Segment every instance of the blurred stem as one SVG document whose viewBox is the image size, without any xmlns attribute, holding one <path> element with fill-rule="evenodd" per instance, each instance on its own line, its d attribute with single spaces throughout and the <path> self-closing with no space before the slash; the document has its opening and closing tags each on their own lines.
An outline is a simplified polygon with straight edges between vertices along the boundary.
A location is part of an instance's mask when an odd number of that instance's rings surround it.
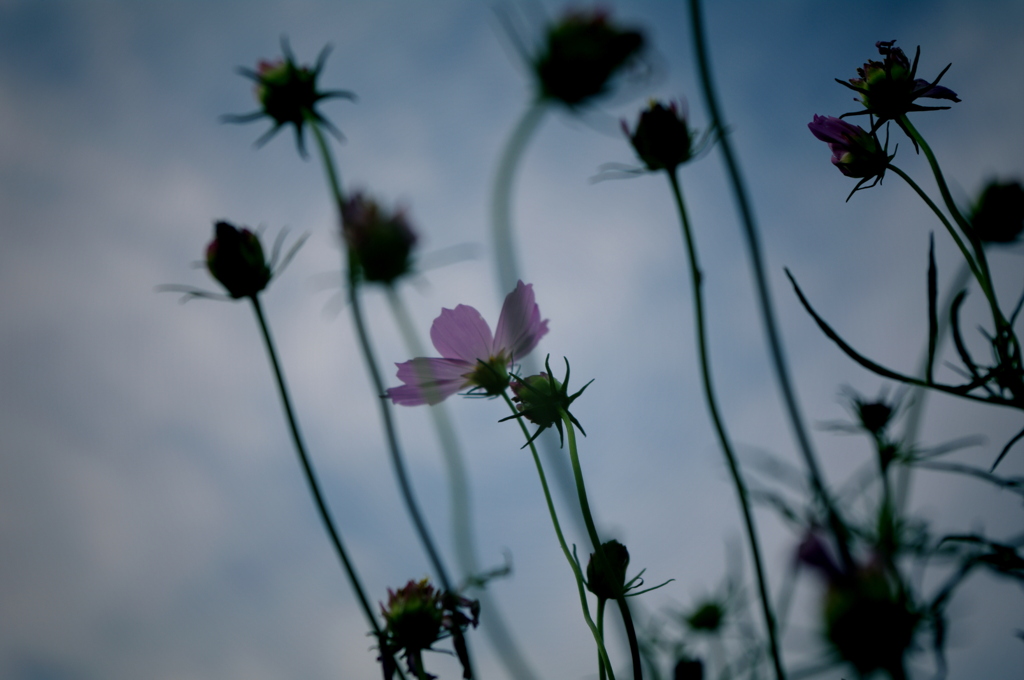
<svg viewBox="0 0 1024 680">
<path fill-rule="evenodd" d="M 777 678 L 783 680 L 785 676 L 778 643 L 775 617 L 771 605 L 765 577 L 758 537 L 750 505 L 749 495 L 735 456 L 731 442 L 720 414 L 712 381 L 704 314 L 704 305 L 702 291 L 702 276 L 696 246 L 675 169 L 667 172 L 679 214 L 690 266 L 695 324 L 699 353 L 699 359 L 706 403 L 731 475 L 740 504 L 752 557 L 764 619 L 769 641 L 769 646 Z"/>
<path fill-rule="evenodd" d="M 278 389 L 290 430 L 294 445 L 321 518 L 337 554 L 347 575 L 354 592 L 376 636 L 382 651 L 384 634 L 374 615 L 358 575 L 346 551 L 340 535 L 335 526 L 322 494 L 316 474 L 305 448 L 293 410 L 289 394 L 271 335 L 258 296 L 250 297 L 262 334 L 274 373 Z"/>
<path fill-rule="evenodd" d="M 598 631 L 603 640 L 604 637 L 604 615 L 606 602 L 606 598 L 598 597 L 597 604 L 597 610 L 596 614 Z M 606 676 L 604 664 L 600 662 L 600 656 L 599 659 L 599 680 L 606 680 Z"/>
<path fill-rule="evenodd" d="M 409 515 L 442 587 L 447 594 L 455 592 L 414 495 L 398 442 L 389 403 L 385 396 L 385 389 L 372 346 L 363 314 L 358 290 L 359 284 L 349 260 L 345 265 L 348 271 L 347 280 L 350 307 L 361 351 L 378 400 L 380 415 L 394 472 Z M 327 177 L 328 187 L 336 204 L 339 226 L 344 230 L 343 213 L 344 197 L 331 151 L 319 124 L 315 120 L 307 118 L 316 140 Z M 466 672 L 470 678 L 473 672 L 467 657 Z M 452 635 L 462 637 L 461 630 L 456 626 Z"/>
<path fill-rule="evenodd" d="M 472 521 L 470 491 L 464 456 L 444 402 L 430 405 L 429 409 L 444 458 L 449 480 L 452 523 L 456 557 L 465 579 L 476 576 L 479 571 Z M 488 594 L 485 587 L 478 594 L 485 617 L 484 631 L 511 677 L 521 680 L 532 680 L 536 677 L 512 636 L 511 630 L 500 613 L 495 599 Z M 426 356 L 425 348 L 420 341 L 408 310 L 396 286 L 388 285 L 386 291 L 389 304 L 409 354 L 414 357 Z"/>
<path fill-rule="evenodd" d="M 515 288 L 520 277 L 517 256 L 512 234 L 511 204 L 516 171 L 530 139 L 538 128 L 548 108 L 547 100 L 537 99 L 530 104 L 516 124 L 502 152 L 493 187 L 491 215 L 499 292 L 499 299 Z"/>
<path fill-rule="evenodd" d="M 603 565 L 605 573 L 612 573 L 611 564 L 607 557 L 590 509 L 579 459 L 573 422 L 565 410 L 560 408 L 560 416 L 567 430 L 567 436 L 570 459 L 576 485 L 579 503 L 589 536 L 594 547 L 594 553 L 599 564 Z M 623 621 L 629 643 L 634 680 L 643 680 L 643 671 L 635 628 L 625 595 L 619 595 L 616 599 Z"/>
<path fill-rule="evenodd" d="M 813 490 L 826 512 L 830 528 L 836 541 L 840 556 L 845 568 L 852 569 L 853 561 L 849 551 L 847 531 L 826 489 L 807 430 L 801 415 L 787 365 L 781 339 L 778 332 L 763 262 L 754 214 L 729 140 L 728 129 L 721 115 L 714 87 L 703 26 L 700 0 L 689 0 L 694 46 L 701 84 L 712 127 L 718 134 L 718 140 L 741 218 L 756 286 L 763 323 L 776 376 L 793 432 L 805 463 Z"/>
<path fill-rule="evenodd" d="M 517 419 L 524 436 L 527 440 L 538 474 L 551 520 L 561 549 L 572 570 L 577 583 L 584 618 L 594 637 L 598 650 L 600 665 L 607 671 L 609 680 L 614 680 L 614 673 L 604 643 L 603 636 L 591 616 L 586 594 L 584 578 L 579 564 L 569 549 L 564 537 L 552 498 L 543 467 L 535 445 L 530 439 L 531 435 L 522 418 Z M 502 396 L 514 415 L 520 414 L 506 392 L 502 392 Z"/>
</svg>

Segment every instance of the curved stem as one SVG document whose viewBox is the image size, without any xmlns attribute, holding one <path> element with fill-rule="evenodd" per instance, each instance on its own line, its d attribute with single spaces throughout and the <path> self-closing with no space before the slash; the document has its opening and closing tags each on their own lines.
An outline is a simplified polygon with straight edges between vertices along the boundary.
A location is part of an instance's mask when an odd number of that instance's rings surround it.
<svg viewBox="0 0 1024 680">
<path fill-rule="evenodd" d="M 680 218 L 690 266 L 694 313 L 700 365 L 706 403 L 733 481 L 740 504 L 752 557 L 769 644 L 777 678 L 783 680 L 785 676 L 777 636 L 776 623 L 769 597 L 769 593 L 765 577 L 758 537 L 750 504 L 749 495 L 735 456 L 731 442 L 720 414 L 712 381 L 704 313 L 704 304 L 701 290 L 702 276 L 696 247 L 678 179 L 672 170 L 668 175 Z"/>
<path fill-rule="evenodd" d="M 568 547 L 563 534 L 547 481 L 543 466 L 535 445 L 530 439 L 530 433 L 522 419 L 518 417 L 517 421 L 529 446 L 538 474 L 551 520 L 561 549 L 572 570 L 577 583 L 584 618 L 594 637 L 598 650 L 599 658 L 607 672 L 609 680 L 614 680 L 614 673 L 605 647 L 603 638 L 590 613 L 585 588 L 585 581 L 579 564 Z M 508 396 L 507 391 L 501 394 L 514 415 L 519 413 L 514 404 Z"/>
<path fill-rule="evenodd" d="M 702 89 L 713 128 L 720 133 L 719 143 L 741 218 L 756 286 L 763 323 L 776 376 L 793 432 L 805 463 L 813 490 L 826 511 L 830 528 L 835 538 L 844 567 L 852 569 L 853 561 L 849 551 L 847 531 L 826 489 L 796 397 L 789 373 L 781 339 L 778 332 L 764 268 L 757 229 L 753 212 L 738 165 L 732 150 L 724 121 L 719 108 L 710 69 L 710 63 L 703 28 L 700 0 L 689 0 L 694 45 Z"/>
<path fill-rule="evenodd" d="M 305 448 L 293 410 L 291 402 L 272 338 L 258 298 L 252 295 L 251 300 L 262 334 L 274 373 L 277 385 L 294 445 L 321 518 L 337 554 L 347 575 L 354 592 L 378 640 L 382 642 L 384 634 L 375 617 L 357 573 L 345 549 L 340 535 L 335 526 L 322 494 L 316 474 Z"/>
<path fill-rule="evenodd" d="M 499 299 L 503 298 L 506 293 L 514 289 L 520 277 L 515 246 L 513 242 L 511 211 L 512 194 L 516 170 L 530 139 L 538 128 L 548 108 L 546 101 L 538 98 L 526 109 L 514 128 L 502 152 L 493 187 L 491 213 Z"/>
<path fill-rule="evenodd" d="M 560 416 L 567 430 L 567 438 L 571 464 L 576 484 L 580 508 L 593 546 L 596 558 L 607 573 L 611 573 L 610 563 L 606 555 L 591 512 L 586 492 L 578 455 L 574 426 L 570 416 L 564 409 L 560 409 Z M 635 680 L 642 680 L 643 675 L 638 642 L 630 610 L 624 595 L 620 595 L 616 599 L 628 638 Z"/>
<path fill-rule="evenodd" d="M 443 402 L 429 407 L 448 473 L 450 491 L 452 523 L 456 557 L 464 578 L 474 577 L 479 571 L 472 521 L 470 490 L 464 456 L 452 422 Z M 483 588 L 477 594 L 485 620 L 484 631 L 511 677 L 521 680 L 534 680 L 537 676 L 529 666 L 498 607 L 495 599 Z M 406 305 L 395 286 L 389 285 L 386 289 L 388 301 L 410 356 L 426 356 L 425 349 L 418 336 Z"/>
</svg>

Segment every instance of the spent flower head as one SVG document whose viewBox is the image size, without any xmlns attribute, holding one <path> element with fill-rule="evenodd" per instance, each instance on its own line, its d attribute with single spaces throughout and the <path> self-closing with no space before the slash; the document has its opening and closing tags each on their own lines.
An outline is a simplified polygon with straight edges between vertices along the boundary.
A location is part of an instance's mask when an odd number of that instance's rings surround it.
<svg viewBox="0 0 1024 680">
<path fill-rule="evenodd" d="M 563 441 L 562 416 L 563 412 L 585 437 L 583 428 L 574 416 L 568 410 L 573 401 L 594 381 L 590 381 L 572 395 L 567 394 L 570 370 L 569 363 L 565 358 L 566 370 L 564 379 L 560 381 L 553 377 L 548 356 L 545 361 L 546 372 L 513 381 L 511 385 L 518 414 L 504 418 L 500 422 L 517 418 L 524 418 L 539 426 L 537 430 L 528 440 L 523 448 L 530 444 L 544 430 L 553 425 L 559 431 L 561 445 Z"/>
<path fill-rule="evenodd" d="M 646 109 L 642 111 L 632 133 L 625 119 L 621 123 L 622 129 L 628 137 L 638 156 L 648 170 L 652 171 L 665 170 L 672 172 L 679 166 L 699 155 L 706 147 L 710 138 L 710 129 L 698 138 L 698 131 L 689 127 L 688 120 L 688 108 L 685 100 L 678 102 L 672 101 L 667 105 L 652 99 Z"/>
<path fill-rule="evenodd" d="M 548 320 L 541 320 L 532 285 L 519 281 L 516 288 L 506 296 L 494 335 L 476 308 L 459 304 L 454 310 L 444 308 L 431 327 L 431 339 L 441 358 L 417 358 L 398 364 L 397 376 L 404 384 L 387 390 L 387 395 L 395 404 L 406 405 L 435 404 L 465 388 L 491 397 L 502 394 L 510 383 L 509 367 L 532 351 L 548 330 Z"/>
<path fill-rule="evenodd" d="M 640 31 L 617 26 L 610 19 L 605 9 L 570 10 L 547 30 L 544 45 L 532 59 L 532 66 L 538 82 L 538 96 L 542 99 L 559 101 L 570 107 L 577 107 L 606 92 L 614 75 L 626 66 L 642 49 L 645 39 Z"/>
<path fill-rule="evenodd" d="M 366 281 L 389 284 L 410 271 L 412 251 L 417 239 L 406 218 L 405 211 L 401 208 L 389 211 L 361 192 L 355 192 L 350 195 L 341 207 L 343 219 L 342 235 L 348 248 L 356 272 Z"/>
<path fill-rule="evenodd" d="M 353 93 L 339 90 L 321 91 L 317 89 L 317 81 L 331 47 L 326 45 L 320 53 L 314 66 L 298 66 L 287 40 L 282 37 L 281 44 L 284 57 L 273 61 L 260 61 L 256 70 L 239 67 L 238 72 L 256 83 L 254 92 L 261 109 L 248 114 L 236 115 L 231 114 L 221 117 L 226 122 L 245 123 L 268 117 L 272 122 L 272 127 L 256 141 L 256 146 L 261 146 L 271 138 L 285 125 L 293 125 L 298 149 L 302 156 L 306 157 L 304 130 L 306 124 L 323 126 L 338 138 L 343 138 L 339 130 L 316 110 L 317 104 L 322 100 L 334 98 L 356 99 Z"/>
<path fill-rule="evenodd" d="M 976 236 L 980 241 L 990 243 L 1011 243 L 1017 240 L 1024 231 L 1024 189 L 1019 181 L 1004 183 L 992 180 L 985 188 L 971 212 L 970 222 Z"/>
<path fill-rule="evenodd" d="M 888 155 L 887 148 L 880 143 L 876 133 L 866 131 L 860 127 L 834 117 L 815 115 L 808 127 L 816 138 L 827 143 L 832 153 L 832 162 L 845 176 L 861 179 L 846 198 L 847 202 L 857 190 L 874 186 L 882 180 L 889 163 L 896 154 Z M 874 180 L 871 184 L 864 186 L 869 180 Z"/>
<path fill-rule="evenodd" d="M 858 93 L 865 110 L 845 113 L 842 117 L 857 115 L 872 115 L 876 120 L 872 126 L 872 132 L 887 120 L 894 120 L 903 127 L 900 117 L 910 112 L 948 109 L 950 106 L 925 106 L 915 103 L 919 98 L 942 99 L 957 102 L 961 101 L 953 91 L 937 84 L 952 64 L 947 65 L 932 82 L 916 77 L 920 51 L 918 47 L 912 64 L 900 47 L 894 47 L 895 40 L 876 42 L 876 47 L 883 58 L 882 62 L 870 60 L 857 70 L 858 77 L 846 81 L 835 79 L 838 83 Z"/>
</svg>

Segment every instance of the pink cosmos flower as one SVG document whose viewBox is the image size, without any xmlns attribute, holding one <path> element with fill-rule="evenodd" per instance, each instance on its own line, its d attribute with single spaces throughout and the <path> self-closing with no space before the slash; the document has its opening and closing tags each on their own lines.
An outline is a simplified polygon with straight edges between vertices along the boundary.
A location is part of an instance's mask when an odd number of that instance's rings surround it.
<svg viewBox="0 0 1024 680">
<path fill-rule="evenodd" d="M 532 351 L 548 330 L 548 320 L 541 320 L 532 285 L 519 281 L 515 290 L 506 296 L 494 335 L 476 308 L 459 304 L 454 310 L 444 308 L 431 327 L 431 339 L 441 358 L 417 358 L 398 364 L 397 377 L 405 384 L 387 390 L 387 395 L 395 404 L 406 405 L 435 404 L 464 389 L 477 389 L 490 396 L 501 394 L 509 384 L 508 367 Z"/>
</svg>

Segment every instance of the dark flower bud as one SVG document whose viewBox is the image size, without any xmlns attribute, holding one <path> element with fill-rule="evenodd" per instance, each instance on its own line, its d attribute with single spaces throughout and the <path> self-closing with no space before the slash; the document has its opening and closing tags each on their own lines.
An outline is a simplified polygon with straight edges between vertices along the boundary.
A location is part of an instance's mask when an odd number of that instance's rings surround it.
<svg viewBox="0 0 1024 680">
<path fill-rule="evenodd" d="M 722 604 L 713 600 L 709 600 L 701 603 L 685 618 L 688 627 L 693 631 L 713 634 L 718 632 L 721 628 L 725 617 L 725 609 Z"/>
<path fill-rule="evenodd" d="M 568 395 L 569 365 L 566 358 L 566 373 L 563 383 L 552 377 L 548 356 L 544 364 L 547 371 L 521 380 L 514 380 L 509 384 L 514 394 L 513 399 L 520 414 L 503 418 L 500 422 L 514 418 L 523 417 L 539 426 L 537 430 L 527 443 L 531 443 L 544 429 L 554 425 L 559 433 L 561 442 L 563 434 L 561 414 L 565 413 L 571 422 L 585 435 L 582 427 L 576 419 L 568 410 L 573 401 L 580 396 L 592 380 L 572 395 Z"/>
<path fill-rule="evenodd" d="M 851 192 L 850 197 L 869 180 L 875 180 L 868 188 L 881 181 L 889 163 L 895 154 L 889 156 L 875 134 L 835 117 L 815 115 L 808 127 L 816 138 L 827 143 L 832 153 L 832 162 L 845 176 L 862 179 Z"/>
<path fill-rule="evenodd" d="M 265 288 L 271 277 L 271 270 L 265 259 L 263 250 L 258 236 L 246 228 L 240 230 L 225 221 L 218 221 L 215 225 L 215 237 L 206 250 L 206 263 L 209 273 L 225 287 L 232 298 L 253 297 Z"/>
<path fill-rule="evenodd" d="M 386 607 L 381 607 L 386 626 L 385 632 L 391 644 L 397 649 L 416 650 L 427 649 L 440 638 L 444 615 L 440 593 L 436 591 L 426 578 L 419 581 L 409 581 L 406 586 L 396 591 L 388 590 L 388 602 Z"/>
<path fill-rule="evenodd" d="M 865 110 L 844 114 L 842 116 L 871 114 L 877 118 L 872 130 L 876 129 L 887 120 L 897 120 L 908 112 L 946 109 L 950 106 L 922 106 L 914 102 L 920 98 L 943 99 L 957 102 L 961 101 L 953 91 L 937 84 L 949 67 L 949 65 L 931 82 L 915 77 L 920 53 L 918 48 L 912 65 L 900 47 L 894 46 L 895 40 L 877 42 L 876 47 L 883 58 L 882 62 L 870 60 L 857 70 L 859 77 L 845 81 L 836 79 L 840 84 L 858 93 Z"/>
<path fill-rule="evenodd" d="M 602 544 L 603 559 L 595 553 L 591 553 L 586 569 L 587 583 L 587 588 L 599 598 L 607 600 L 612 600 L 625 595 L 626 591 L 626 572 L 629 562 L 629 554 L 627 549 L 624 545 L 613 539 Z"/>
<path fill-rule="evenodd" d="M 539 82 L 540 98 L 559 100 L 572 108 L 605 92 L 613 75 L 641 50 L 645 39 L 639 31 L 619 28 L 610 22 L 606 11 L 598 9 L 589 11 L 577 10 L 571 11 L 548 29 L 544 49 L 534 58 L 533 67 Z"/>
<path fill-rule="evenodd" d="M 306 123 L 324 126 L 340 139 L 341 135 L 332 124 L 316 110 L 316 105 L 322 100 L 333 98 L 355 99 L 350 91 L 320 91 L 317 87 L 317 81 L 330 49 L 326 46 L 321 52 L 314 67 L 297 65 L 287 41 L 282 38 L 282 49 L 284 57 L 271 61 L 261 60 L 255 71 L 247 68 L 238 68 L 239 73 L 255 81 L 255 94 L 261 108 L 256 112 L 240 115 L 229 115 L 222 117 L 226 122 L 245 123 L 266 117 L 272 120 L 274 126 L 257 141 L 257 147 L 273 137 L 285 124 L 294 126 L 297 145 L 301 155 L 305 156 L 304 127 Z"/>
<path fill-rule="evenodd" d="M 668 106 L 652 100 L 648 108 L 641 113 L 634 132 L 630 133 L 627 123 L 623 120 L 622 128 L 629 138 L 637 154 L 648 170 L 654 171 L 661 170 L 674 171 L 676 167 L 690 160 L 699 150 L 694 143 L 695 131 L 689 128 L 687 120 L 687 108 L 685 103 L 670 102 Z"/>
<path fill-rule="evenodd" d="M 675 667 L 673 676 L 674 680 L 703 680 L 704 676 L 704 670 L 702 661 L 696 658 L 684 657 L 677 662 Z"/>
<path fill-rule="evenodd" d="M 373 200 L 358 192 L 353 194 L 342 206 L 343 224 L 342 234 L 360 274 L 364 280 L 389 284 L 410 271 L 412 249 L 418 239 L 407 222 L 404 211 L 400 209 L 390 212 L 382 208 Z"/>
<path fill-rule="evenodd" d="M 1024 229 L 1024 189 L 1019 182 L 1001 183 L 993 180 L 985 188 L 972 211 L 970 221 L 977 237 L 981 242 L 998 243 L 1011 243 L 1017 240 Z"/>
</svg>

